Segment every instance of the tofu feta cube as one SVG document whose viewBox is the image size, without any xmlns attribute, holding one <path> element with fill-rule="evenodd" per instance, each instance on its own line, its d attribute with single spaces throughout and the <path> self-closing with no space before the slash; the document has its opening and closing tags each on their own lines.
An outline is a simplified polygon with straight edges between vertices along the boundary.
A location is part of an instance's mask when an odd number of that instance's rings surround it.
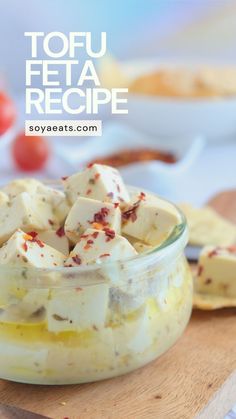
<svg viewBox="0 0 236 419">
<path fill-rule="evenodd" d="M 70 206 L 66 198 L 65 193 L 54 188 L 47 186 L 39 181 L 35 179 L 31 178 L 26 179 L 18 179 L 11 182 L 9 184 L 2 188 L 2 192 L 8 196 L 9 200 L 15 199 L 14 198 L 23 192 L 26 192 L 31 195 L 35 195 L 35 194 L 45 202 L 50 204 L 51 208 L 55 215 L 59 223 L 63 223 L 69 211 Z"/>
<path fill-rule="evenodd" d="M 57 227 L 57 221 L 53 213 L 50 205 L 42 200 L 40 196 L 36 195 L 30 195 L 26 192 L 23 192 L 14 197 L 11 202 L 8 202 L 0 207 L 0 244 L 4 243 L 18 228 L 25 230 L 23 231 L 38 230 L 46 230 L 52 228 L 52 226 Z"/>
<path fill-rule="evenodd" d="M 122 233 L 150 245 L 158 245 L 168 238 L 176 226 L 181 223 L 181 218 L 174 206 L 157 197 L 145 194 L 142 192 L 138 195 L 134 196 L 130 204 L 125 207 L 122 213 L 122 218 L 123 222 L 122 229 Z"/>
<path fill-rule="evenodd" d="M 81 237 L 79 241 L 70 254 L 69 258 L 66 261 L 65 266 L 69 266 L 88 265 L 96 263 L 100 264 L 104 262 L 109 260 L 113 261 L 120 260 L 137 255 L 136 251 L 128 241 L 128 240 L 121 236 L 115 233 L 115 231 L 109 229 L 103 230 L 87 229 Z"/>
<path fill-rule="evenodd" d="M 17 230 L 12 236 L 0 249 L 0 265 L 19 266 L 25 266 L 41 268 L 52 268 L 58 266 L 63 266 L 65 258 L 63 254 L 59 252 L 55 249 L 45 244 L 36 238 L 27 234 L 20 230 Z"/>
<path fill-rule="evenodd" d="M 37 238 L 38 238 L 43 242 L 48 245 L 62 253 L 63 255 L 68 256 L 69 254 L 69 241 L 67 237 L 64 232 L 64 228 L 62 227 L 57 230 L 55 231 L 56 230 L 39 231 L 37 234 Z"/>
<path fill-rule="evenodd" d="M 196 291 L 200 293 L 212 294 L 220 296 L 231 297 L 236 297 L 236 246 L 223 247 L 205 246 L 201 252 L 198 264 L 198 273 L 196 278 L 195 287 Z"/>
<path fill-rule="evenodd" d="M 83 197 L 79 197 L 75 202 L 70 211 L 65 222 L 65 232 L 68 237 L 73 243 L 77 243 L 80 237 L 84 232 L 88 228 L 95 226 L 95 228 L 104 228 L 104 227 L 112 229 L 117 233 L 120 233 L 121 225 L 121 213 L 119 207 L 114 204 L 110 203 L 106 203 L 99 201 Z"/>
<path fill-rule="evenodd" d="M 63 183 L 66 194 L 71 204 L 73 204 L 79 196 L 95 199 L 106 202 L 119 203 L 129 202 L 130 199 L 129 194 L 119 173 L 116 169 L 108 166 L 97 164 L 93 164 L 84 171 L 73 175 L 67 178 L 63 179 Z"/>
<path fill-rule="evenodd" d="M 107 284 L 100 283 L 102 284 L 91 285 L 88 287 L 78 287 L 77 289 L 60 291 L 54 290 L 51 295 L 51 298 L 48 305 L 47 318 L 49 331 L 58 332 L 71 330 L 72 331 L 86 329 L 91 329 L 95 330 L 104 327 L 105 323 L 108 303 L 108 296 L 109 288 Z"/>
<path fill-rule="evenodd" d="M 113 329 L 114 343 L 116 351 L 122 356 L 127 355 L 131 353 L 141 353 L 145 351 L 152 343 L 152 336 L 150 330 L 150 320 L 148 314 L 148 312 L 145 307 L 140 313 L 137 318 L 130 321 L 127 321 L 119 327 L 116 327 Z"/>
<path fill-rule="evenodd" d="M 4 205 L 5 204 L 9 201 L 8 195 L 1 191 L 0 192 L 0 206 Z"/>
<path fill-rule="evenodd" d="M 39 187 L 43 186 L 43 184 L 39 181 L 35 179 L 31 178 L 26 178 L 24 179 L 17 179 L 12 181 L 2 188 L 2 191 L 6 194 L 7 194 L 10 200 L 14 198 L 18 195 L 23 192 L 26 192 L 30 194 L 35 194 L 37 191 Z"/>
</svg>

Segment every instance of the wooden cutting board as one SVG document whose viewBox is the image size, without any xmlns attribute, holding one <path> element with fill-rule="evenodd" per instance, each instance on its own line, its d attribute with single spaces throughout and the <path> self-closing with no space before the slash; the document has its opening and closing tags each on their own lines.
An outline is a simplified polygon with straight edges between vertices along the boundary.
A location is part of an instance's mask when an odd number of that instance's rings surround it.
<svg viewBox="0 0 236 419">
<path fill-rule="evenodd" d="M 181 339 L 165 354 L 157 360 L 144 367 L 125 376 L 90 384 L 66 386 L 37 386 L 21 384 L 0 380 L 0 402 L 10 404 L 57 419 L 167 419 L 190 419 L 195 417 L 203 419 L 222 419 L 236 401 L 236 308 L 208 312 L 194 311 L 188 327 Z M 236 223 L 236 191 L 215 198 L 211 201 L 213 206 Z"/>
</svg>

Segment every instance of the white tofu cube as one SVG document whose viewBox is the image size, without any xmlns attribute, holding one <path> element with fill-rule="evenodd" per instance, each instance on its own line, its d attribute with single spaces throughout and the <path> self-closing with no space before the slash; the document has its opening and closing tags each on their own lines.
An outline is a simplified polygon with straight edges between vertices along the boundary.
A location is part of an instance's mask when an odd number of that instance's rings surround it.
<svg viewBox="0 0 236 419">
<path fill-rule="evenodd" d="M 79 196 L 87 197 L 91 199 L 95 199 L 106 202 L 118 203 L 129 202 L 130 199 L 129 194 L 119 173 L 116 169 L 108 166 L 97 164 L 93 164 L 84 171 L 63 179 L 63 183 L 67 197 L 72 204 L 74 203 Z"/>
<path fill-rule="evenodd" d="M 91 329 L 95 330 L 104 327 L 106 318 L 108 302 L 108 294 L 109 288 L 107 284 L 101 283 L 102 284 L 91 285 L 77 288 L 77 289 L 59 291 L 57 290 L 52 291 L 50 300 L 48 305 L 47 318 L 49 331 L 58 332 L 71 330 L 72 331 L 86 329 Z"/>
<path fill-rule="evenodd" d="M 2 191 L 9 196 L 10 201 L 11 200 L 21 193 L 26 192 L 30 194 L 35 194 L 37 191 L 39 187 L 43 186 L 43 184 L 39 181 L 35 179 L 31 178 L 26 178 L 24 179 L 17 179 L 12 181 L 2 188 Z"/>
<path fill-rule="evenodd" d="M 141 192 L 141 193 L 133 198 L 131 203 L 124 208 L 122 215 L 123 222 L 122 229 L 122 233 L 138 240 L 145 242 L 146 244 L 155 246 L 165 241 L 177 225 L 181 223 L 181 218 L 178 212 L 173 205 L 157 197 L 145 194 Z"/>
<path fill-rule="evenodd" d="M 25 179 L 18 179 L 14 180 L 1 189 L 9 198 L 11 200 L 23 192 L 27 192 L 28 194 L 33 195 L 37 194 L 38 198 L 51 205 L 51 210 L 55 213 L 54 218 L 57 218 L 58 223 L 63 223 L 69 211 L 70 207 L 65 196 L 65 193 L 54 188 L 47 186 L 39 181 L 35 179 L 31 178 Z"/>
<path fill-rule="evenodd" d="M 38 195 L 30 195 L 26 192 L 22 192 L 10 201 L 0 207 L 0 245 L 4 242 L 19 228 L 25 231 L 36 230 L 47 230 L 52 228 L 52 226 L 57 227 L 57 221 L 53 213 L 50 205 L 42 200 Z"/>
<path fill-rule="evenodd" d="M 141 354 L 143 352 L 152 345 L 152 336 L 150 330 L 150 321 L 147 310 L 148 309 L 144 308 L 136 319 L 124 322 L 120 327 L 116 327 L 113 329 L 114 343 L 116 352 L 121 356 L 129 355 L 131 353 Z"/>
<path fill-rule="evenodd" d="M 205 246 L 201 252 L 198 264 L 198 273 L 195 284 L 196 288 L 196 291 L 208 294 L 213 294 L 228 297 L 236 297 L 236 246 L 221 247 Z"/>
<path fill-rule="evenodd" d="M 47 364 L 48 353 L 48 349 L 42 348 L 42 345 L 36 343 L 30 347 L 28 343 L 22 344 L 19 342 L 8 342 L 0 341 L 0 367 L 2 374 L 6 376 L 13 375 L 15 379 L 21 381 L 25 376 L 25 381 L 32 379 L 34 381 L 36 373 L 40 377 L 45 369 Z"/>
<path fill-rule="evenodd" d="M 128 241 L 128 240 L 121 236 L 115 233 L 114 230 L 107 229 L 107 231 L 103 230 L 87 229 L 81 237 L 79 241 L 75 247 L 70 254 L 68 259 L 66 261 L 65 266 L 69 266 L 88 265 L 96 263 L 101 264 L 107 261 L 116 261 L 121 260 L 137 255 L 136 251 Z"/>
<path fill-rule="evenodd" d="M 52 268 L 58 266 L 63 266 L 65 258 L 64 255 L 53 248 L 45 244 L 39 240 L 27 234 L 20 230 L 17 230 L 11 237 L 0 249 L 0 265 L 19 266 L 25 266 L 43 268 Z"/>
<path fill-rule="evenodd" d="M 94 227 L 95 229 L 99 227 L 101 229 L 105 227 L 112 229 L 119 234 L 121 227 L 121 213 L 119 208 L 114 204 L 110 203 L 106 203 L 92 199 L 82 197 L 78 197 L 70 211 L 66 219 L 65 224 L 65 233 L 73 243 L 77 243 L 80 237 L 84 232 L 88 228 Z"/>
<path fill-rule="evenodd" d="M 9 199 L 8 195 L 0 190 L 0 206 L 4 205 L 5 204 L 9 201 Z"/>
<path fill-rule="evenodd" d="M 63 226 L 57 230 L 53 230 L 41 231 L 38 232 L 37 236 L 41 241 L 55 249 L 62 253 L 63 255 L 68 256 L 69 254 L 69 241 L 64 232 Z"/>
</svg>

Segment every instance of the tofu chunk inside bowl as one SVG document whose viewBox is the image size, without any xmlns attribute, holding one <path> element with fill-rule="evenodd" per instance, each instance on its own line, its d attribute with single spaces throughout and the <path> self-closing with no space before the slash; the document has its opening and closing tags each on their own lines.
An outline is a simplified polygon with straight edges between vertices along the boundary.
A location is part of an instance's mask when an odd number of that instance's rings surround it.
<svg viewBox="0 0 236 419">
<path fill-rule="evenodd" d="M 188 234 L 185 219 L 181 211 L 172 204 L 152 194 L 124 185 L 118 172 L 112 168 L 96 165 L 61 181 L 64 186 L 43 184 L 34 180 L 18 180 L 2 188 L 0 195 L 0 217 L 1 221 L 0 242 L 0 378 L 21 382 L 39 384 L 69 384 L 96 381 L 124 374 L 142 366 L 158 357 L 174 344 L 184 331 L 190 317 L 192 306 L 192 277 L 183 253 Z"/>
</svg>

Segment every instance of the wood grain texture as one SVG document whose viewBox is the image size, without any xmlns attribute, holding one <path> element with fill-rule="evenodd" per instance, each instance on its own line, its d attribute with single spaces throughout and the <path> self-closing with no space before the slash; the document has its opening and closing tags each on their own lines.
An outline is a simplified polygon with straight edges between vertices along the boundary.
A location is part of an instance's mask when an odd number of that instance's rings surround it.
<svg viewBox="0 0 236 419">
<path fill-rule="evenodd" d="M 231 401 L 236 401 L 235 384 L 227 384 L 230 376 L 236 369 L 236 308 L 206 312 L 194 311 L 186 331 L 180 340 L 165 354 L 157 360 L 142 368 L 127 375 L 97 383 L 67 386 L 37 386 L 21 384 L 0 380 L 0 402 L 11 404 L 57 419 L 167 419 L 190 419 L 199 415 L 199 419 L 222 419 L 229 409 Z M 231 194 L 230 199 L 227 194 L 222 196 L 227 202 L 225 213 L 232 221 L 235 213 L 236 194 Z M 221 198 L 211 205 L 216 209 L 225 208 Z M 226 394 L 228 402 L 222 404 L 222 400 L 226 400 Z"/>
</svg>

